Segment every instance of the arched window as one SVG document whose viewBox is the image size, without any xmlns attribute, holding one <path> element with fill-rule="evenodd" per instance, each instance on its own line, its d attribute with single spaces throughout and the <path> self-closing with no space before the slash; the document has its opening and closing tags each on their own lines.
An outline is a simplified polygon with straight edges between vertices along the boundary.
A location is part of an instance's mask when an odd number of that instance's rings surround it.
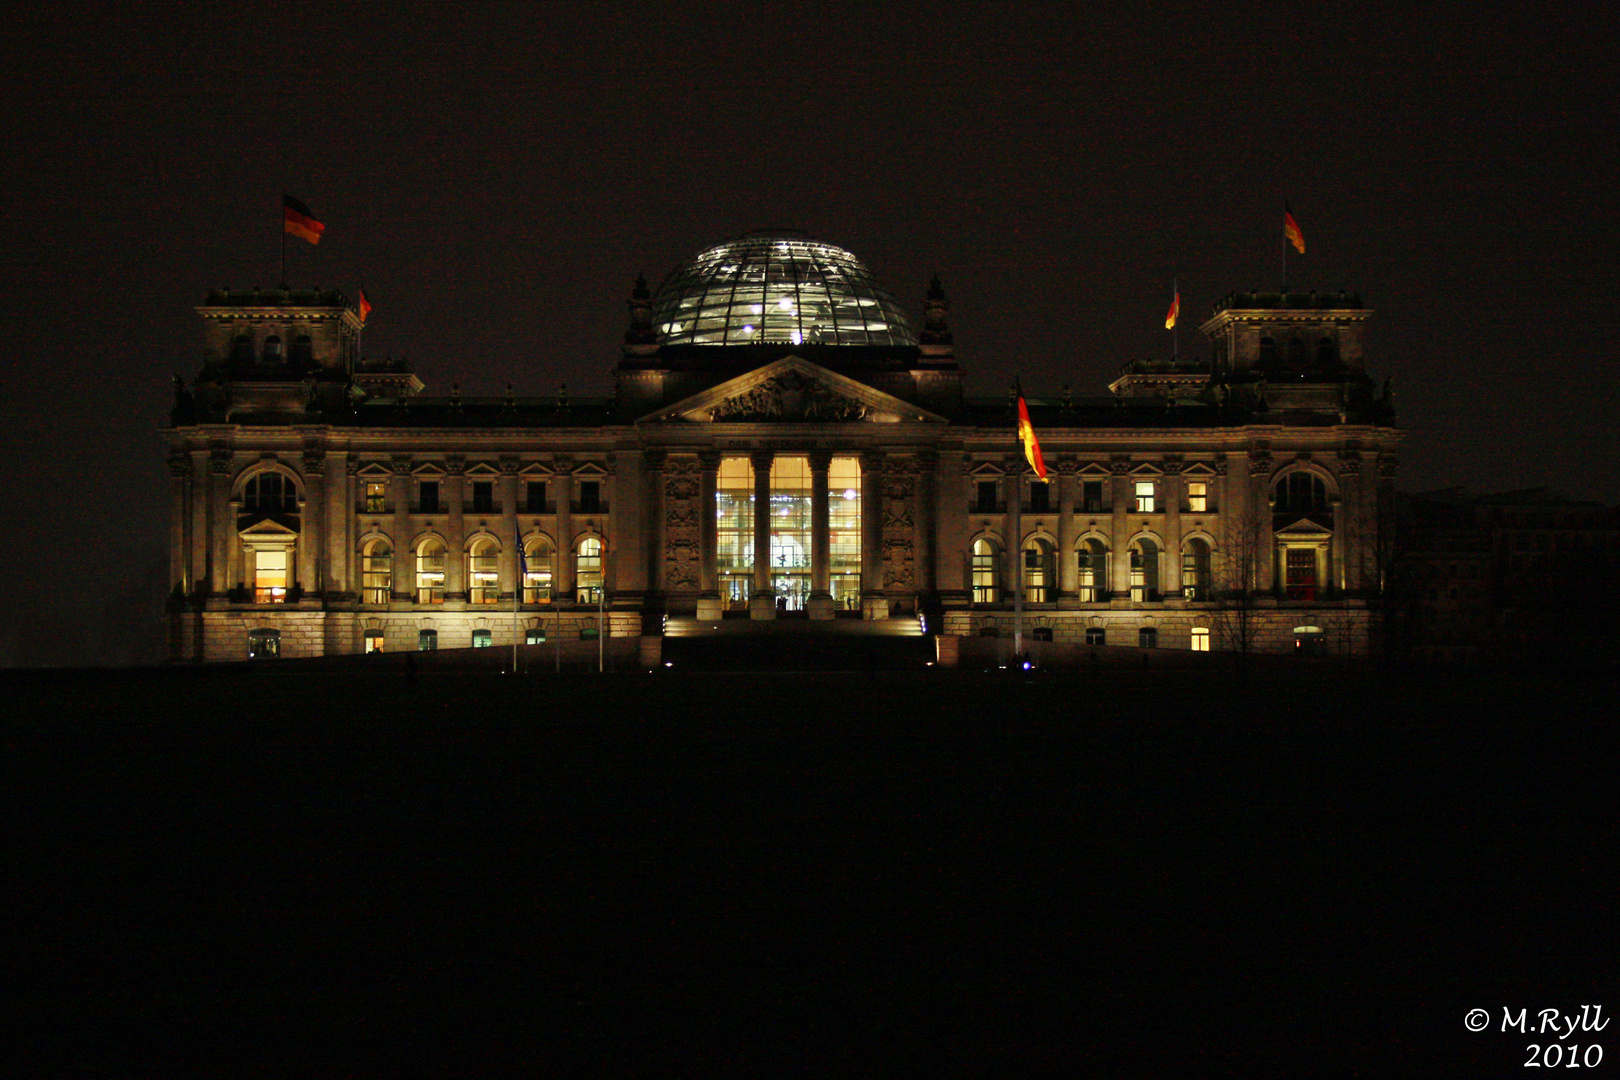
<svg viewBox="0 0 1620 1080">
<path fill-rule="evenodd" d="M 1308 361 L 1308 348 L 1306 342 L 1301 338 L 1292 336 L 1289 340 L 1288 362 L 1291 367 L 1300 368 L 1305 367 Z"/>
<path fill-rule="evenodd" d="M 532 537 L 524 543 L 524 558 L 523 603 L 550 603 L 552 599 L 554 550 L 550 541 L 543 537 Z"/>
<path fill-rule="evenodd" d="M 971 575 L 972 597 L 974 603 L 995 603 L 999 601 L 999 568 L 1000 554 L 999 547 L 990 539 L 980 538 L 974 542 L 971 557 Z"/>
<path fill-rule="evenodd" d="M 421 604 L 440 604 L 444 602 L 446 547 L 440 540 L 431 537 L 422 541 L 417 548 L 416 561 L 416 603 Z"/>
<path fill-rule="evenodd" d="M 579 542 L 576 551 L 576 589 L 577 603 L 597 605 L 602 599 L 603 575 L 603 543 L 598 537 L 586 537 Z"/>
<path fill-rule="evenodd" d="M 1261 335 L 1259 342 L 1259 365 L 1276 364 L 1278 353 L 1275 339 L 1269 335 Z"/>
<path fill-rule="evenodd" d="M 499 597 L 498 551 L 494 541 L 486 536 L 474 541 L 468 552 L 468 567 L 469 601 L 474 604 L 497 604 Z"/>
<path fill-rule="evenodd" d="M 1055 561 L 1053 544 L 1036 536 L 1028 541 L 1023 552 L 1025 598 L 1029 603 L 1045 603 L 1056 600 Z"/>
<path fill-rule="evenodd" d="M 1078 599 L 1082 602 L 1095 602 L 1106 599 L 1106 588 L 1107 550 L 1101 540 L 1094 538 L 1082 541 L 1077 553 L 1078 565 Z"/>
<path fill-rule="evenodd" d="M 1317 361 L 1323 365 L 1333 365 L 1337 360 L 1337 347 L 1334 338 L 1330 336 L 1322 336 L 1317 342 Z"/>
<path fill-rule="evenodd" d="M 295 338 L 292 346 L 291 357 L 293 362 L 303 364 L 313 363 L 313 350 L 311 336 L 303 333 Z"/>
<path fill-rule="evenodd" d="M 264 340 L 262 359 L 265 364 L 279 364 L 283 359 L 282 339 L 278 336 L 271 335 Z"/>
<path fill-rule="evenodd" d="M 1309 471 L 1299 470 L 1288 474 L 1278 481 L 1274 494 L 1274 507 L 1277 512 L 1302 513 L 1324 510 L 1329 506 L 1326 485 L 1320 477 Z"/>
<path fill-rule="evenodd" d="M 1211 581 L 1210 545 L 1202 538 L 1195 537 L 1186 541 L 1183 548 L 1182 572 L 1184 596 L 1188 600 L 1208 600 Z"/>
<path fill-rule="evenodd" d="M 275 658 L 280 656 L 280 631 L 273 629 L 254 629 L 249 632 L 248 641 L 248 655 L 250 659 L 261 658 Z"/>
<path fill-rule="evenodd" d="M 391 599 L 392 573 L 392 551 L 390 543 L 386 539 L 376 538 L 366 542 L 362 552 L 362 576 L 363 602 L 369 604 L 388 604 Z"/>
<path fill-rule="evenodd" d="M 240 334 L 235 337 L 232 346 L 231 358 L 232 362 L 249 363 L 253 360 L 253 345 L 251 336 L 247 334 Z"/>
<path fill-rule="evenodd" d="M 296 506 L 296 488 L 292 481 L 281 473 L 273 470 L 264 470 L 248 478 L 244 484 L 242 497 L 244 513 L 285 513 L 293 511 Z"/>
<path fill-rule="evenodd" d="M 471 643 L 473 648 L 484 648 L 491 647 L 493 643 L 492 635 L 492 631 L 488 629 L 474 629 L 472 633 Z"/>
<path fill-rule="evenodd" d="M 1153 540 L 1144 536 L 1132 542 L 1130 549 L 1130 579 L 1131 599 L 1138 602 L 1158 600 L 1159 596 L 1159 549 Z"/>
</svg>

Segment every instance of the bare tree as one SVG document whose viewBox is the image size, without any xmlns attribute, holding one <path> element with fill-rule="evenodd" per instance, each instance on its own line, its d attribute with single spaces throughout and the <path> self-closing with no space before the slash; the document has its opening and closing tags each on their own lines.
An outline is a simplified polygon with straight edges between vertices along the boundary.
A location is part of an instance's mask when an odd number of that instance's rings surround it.
<svg viewBox="0 0 1620 1080">
<path fill-rule="evenodd" d="M 1211 595 L 1224 649 L 1233 652 L 1240 675 L 1247 675 L 1249 656 L 1254 651 L 1260 630 L 1260 599 L 1269 594 L 1265 588 L 1265 568 L 1271 555 L 1267 541 L 1266 516 L 1271 510 L 1251 493 L 1243 509 L 1227 517 L 1225 541 L 1216 554 Z"/>
</svg>

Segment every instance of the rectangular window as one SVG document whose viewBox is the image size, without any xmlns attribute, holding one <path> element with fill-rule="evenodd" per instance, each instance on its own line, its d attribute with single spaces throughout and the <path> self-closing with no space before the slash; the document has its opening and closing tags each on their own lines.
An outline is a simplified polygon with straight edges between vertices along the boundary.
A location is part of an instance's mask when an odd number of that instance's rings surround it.
<svg viewBox="0 0 1620 1080">
<path fill-rule="evenodd" d="M 1138 645 L 1143 648 L 1157 648 L 1157 629 L 1153 627 L 1141 627 L 1138 633 L 1139 640 Z"/>
<path fill-rule="evenodd" d="M 419 513 L 439 513 L 439 483 L 435 481 L 420 481 L 419 486 Z"/>
<path fill-rule="evenodd" d="M 1207 484 L 1203 482 L 1188 482 L 1188 508 L 1190 512 L 1197 513 L 1208 512 Z"/>
<path fill-rule="evenodd" d="M 831 462 L 828 475 L 829 541 L 832 598 L 836 609 L 854 611 L 860 608 L 861 568 L 861 475 L 859 459 L 852 457 L 834 457 Z"/>
<path fill-rule="evenodd" d="M 1082 482 L 1082 511 L 1090 513 L 1098 513 L 1104 511 L 1103 498 L 1103 482 L 1099 480 L 1087 480 Z"/>
<path fill-rule="evenodd" d="M 998 481 L 977 481 L 976 490 L 976 500 L 974 506 L 974 512 L 981 513 L 999 513 L 998 496 Z"/>
<path fill-rule="evenodd" d="M 1033 513 L 1047 513 L 1051 511 L 1050 490 L 1050 484 L 1039 481 L 1035 481 L 1030 484 L 1028 510 Z"/>
<path fill-rule="evenodd" d="M 364 643 L 364 650 L 367 654 L 384 652 L 384 633 L 380 630 L 369 630 L 365 632 Z"/>
<path fill-rule="evenodd" d="M 1290 599 L 1312 601 L 1316 600 L 1317 580 L 1316 570 L 1317 556 L 1316 550 L 1309 548 L 1287 548 L 1285 555 L 1285 594 Z"/>
<path fill-rule="evenodd" d="M 728 610 L 746 610 L 752 590 L 754 555 L 753 532 L 754 511 L 753 496 L 753 470 L 751 460 L 743 455 L 722 458 L 716 481 L 717 547 L 716 562 L 722 603 Z"/>
<path fill-rule="evenodd" d="M 526 485 L 525 512 L 532 514 L 543 514 L 548 512 L 546 506 L 547 486 L 544 481 L 529 481 Z"/>
<path fill-rule="evenodd" d="M 494 496 L 494 481 L 476 480 L 472 482 L 472 512 L 477 513 L 495 513 Z"/>
<path fill-rule="evenodd" d="M 1210 652 L 1210 631 L 1206 628 L 1193 628 L 1191 632 L 1191 651 Z"/>
<path fill-rule="evenodd" d="M 971 584 L 974 603 L 996 603 L 999 599 L 998 576 L 996 562 L 998 553 L 989 545 L 981 540 L 975 547 L 971 560 Z"/>
<path fill-rule="evenodd" d="M 597 481 L 582 481 L 579 485 L 579 513 L 601 513 L 601 484 Z"/>
<path fill-rule="evenodd" d="M 385 513 L 387 508 L 386 489 L 386 483 L 378 481 L 367 481 L 365 485 L 365 510 L 370 513 Z"/>
<path fill-rule="evenodd" d="M 1087 645 L 1094 646 L 1106 645 L 1106 633 L 1104 628 L 1098 627 L 1086 628 L 1085 635 L 1085 641 Z"/>
<path fill-rule="evenodd" d="M 1155 484 L 1151 481 L 1137 481 L 1135 485 L 1135 508 L 1137 513 L 1155 513 Z"/>
<path fill-rule="evenodd" d="M 261 549 L 255 551 L 255 603 L 285 603 L 287 596 L 288 572 L 288 552 L 286 548 Z"/>
</svg>

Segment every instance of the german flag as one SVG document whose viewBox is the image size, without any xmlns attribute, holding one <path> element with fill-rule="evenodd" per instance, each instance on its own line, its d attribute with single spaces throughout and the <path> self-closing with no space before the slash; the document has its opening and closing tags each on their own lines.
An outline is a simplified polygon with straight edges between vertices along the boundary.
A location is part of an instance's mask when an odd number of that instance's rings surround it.
<svg viewBox="0 0 1620 1080">
<path fill-rule="evenodd" d="M 1026 458 L 1040 480 L 1045 481 L 1047 477 L 1047 469 L 1032 425 L 1024 396 L 1020 385 L 1017 389 L 1017 426 L 1018 436 L 1022 444 Z"/>
<path fill-rule="evenodd" d="M 362 287 L 358 294 L 358 314 L 362 324 L 366 322 L 373 307 L 368 300 Z"/>
<path fill-rule="evenodd" d="M 1286 201 L 1285 203 L 1285 238 L 1298 252 L 1303 254 L 1306 250 L 1303 234 Z"/>
<path fill-rule="evenodd" d="M 1165 329 L 1171 329 L 1175 326 L 1179 313 L 1179 290 L 1173 291 L 1173 300 L 1167 315 L 1165 325 Z"/>
<path fill-rule="evenodd" d="M 290 196 L 284 194 L 284 231 L 314 244 L 318 244 L 326 226 L 313 217 L 306 205 Z"/>
</svg>

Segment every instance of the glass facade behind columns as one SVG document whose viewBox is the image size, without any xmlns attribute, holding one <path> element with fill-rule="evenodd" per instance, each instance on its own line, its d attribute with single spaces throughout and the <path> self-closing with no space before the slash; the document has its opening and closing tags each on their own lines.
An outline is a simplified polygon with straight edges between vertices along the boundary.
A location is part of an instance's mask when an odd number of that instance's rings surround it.
<svg viewBox="0 0 1620 1080">
<path fill-rule="evenodd" d="M 660 344 L 740 345 L 766 343 L 897 346 L 917 344 L 902 308 L 878 285 L 869 270 L 850 253 L 836 246 L 795 237 L 755 236 L 713 247 L 671 273 L 654 298 L 653 322 Z"/>
<path fill-rule="evenodd" d="M 828 476 L 829 494 L 829 515 L 830 587 L 835 609 L 856 611 L 860 608 L 861 574 L 861 474 L 859 459 L 853 456 L 832 458 Z"/>
<path fill-rule="evenodd" d="M 743 455 L 722 458 L 717 476 L 717 542 L 716 565 L 721 603 L 725 610 L 746 610 L 752 589 L 753 572 L 753 470 L 751 460 Z"/>
<path fill-rule="evenodd" d="M 777 455 L 773 461 L 770 480 L 770 535 L 771 581 L 779 610 L 796 612 L 804 610 L 811 590 L 812 518 L 812 496 L 811 475 L 808 458 L 803 455 Z"/>
</svg>

